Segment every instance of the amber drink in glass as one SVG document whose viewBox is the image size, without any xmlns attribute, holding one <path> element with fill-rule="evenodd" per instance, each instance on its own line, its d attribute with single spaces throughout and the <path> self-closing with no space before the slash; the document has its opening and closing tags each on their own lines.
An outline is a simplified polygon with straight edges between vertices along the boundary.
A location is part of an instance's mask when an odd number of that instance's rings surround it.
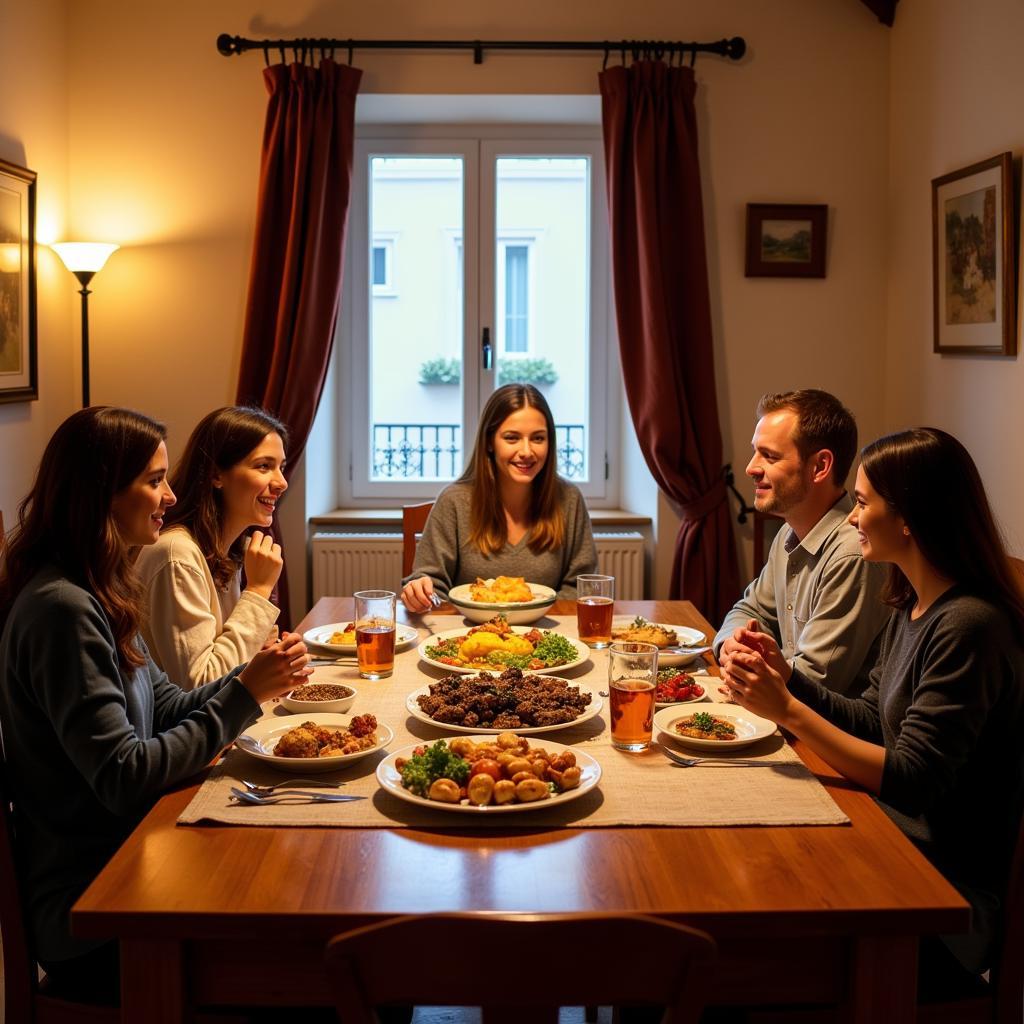
<svg viewBox="0 0 1024 1024">
<path fill-rule="evenodd" d="M 615 578 L 611 575 L 585 574 L 577 576 L 577 622 L 579 639 L 592 648 L 606 648 L 611 640 Z"/>
<path fill-rule="evenodd" d="M 356 650 L 359 674 L 363 678 L 374 680 L 390 676 L 394 668 L 396 621 L 395 617 L 396 597 L 394 592 L 379 590 L 370 590 L 355 593 L 355 618 Z"/>
<path fill-rule="evenodd" d="M 652 738 L 657 672 L 657 647 L 652 644 L 628 642 L 614 642 L 608 647 L 609 669 L 609 693 L 612 743 L 616 748 L 632 752 L 642 752 L 649 748 Z"/>
</svg>

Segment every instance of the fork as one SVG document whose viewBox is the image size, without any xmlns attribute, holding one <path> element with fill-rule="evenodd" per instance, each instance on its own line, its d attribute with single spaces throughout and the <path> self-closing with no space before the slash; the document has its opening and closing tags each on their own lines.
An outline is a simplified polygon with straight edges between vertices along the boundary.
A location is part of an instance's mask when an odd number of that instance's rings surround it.
<svg viewBox="0 0 1024 1024">
<path fill-rule="evenodd" d="M 267 795 L 262 795 L 252 792 L 231 787 L 230 792 L 232 797 L 237 801 L 257 805 L 266 805 L 291 802 L 312 803 L 334 803 L 360 800 L 366 798 L 358 795 L 324 793 L 295 790 Z"/>
<path fill-rule="evenodd" d="M 781 763 L 756 759 L 704 757 L 685 757 L 663 747 L 663 752 L 677 765 L 681 767 L 692 767 L 704 764 L 712 764 L 720 766 L 727 766 L 731 765 L 747 767 L 755 767 L 762 766 L 782 768 L 800 767 L 796 763 L 792 762 Z"/>
<path fill-rule="evenodd" d="M 273 795 L 275 791 L 285 787 L 297 786 L 302 787 L 314 787 L 337 788 L 338 784 L 331 782 L 312 779 L 298 779 L 286 780 L 270 785 L 260 785 L 244 779 L 238 781 L 251 792 L 264 796 Z"/>
</svg>

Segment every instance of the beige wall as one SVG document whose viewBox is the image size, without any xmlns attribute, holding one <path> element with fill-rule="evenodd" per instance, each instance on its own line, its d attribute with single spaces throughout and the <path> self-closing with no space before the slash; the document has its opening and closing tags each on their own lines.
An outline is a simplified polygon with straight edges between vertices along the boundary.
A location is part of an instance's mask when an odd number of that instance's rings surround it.
<svg viewBox="0 0 1024 1024">
<path fill-rule="evenodd" d="M 1018 0 L 990 0 L 966 5 L 955 0 L 936 0 L 930 3 L 901 3 L 892 37 L 890 144 L 891 148 L 889 212 L 890 220 L 887 356 L 884 366 L 886 426 L 893 429 L 920 424 L 936 425 L 957 435 L 974 455 L 1013 554 L 1024 552 L 1024 478 L 1013 460 L 1024 425 L 1024 365 L 1020 357 L 937 356 L 933 353 L 931 179 L 1005 151 L 1013 151 L 1019 173 L 1019 154 L 1024 145 L 1024 122 L 1020 114 L 1020 98 L 1024 91 L 1024 66 L 1020 59 L 1020 41 L 1024 36 L 1024 8 Z"/>
<path fill-rule="evenodd" d="M 37 233 L 42 241 L 53 242 L 65 231 L 68 163 L 68 133 L 65 7 L 61 0 L 37 0 L 31 4 L 15 0 L 0 0 L 0 158 L 37 171 Z M 19 502 L 29 488 L 39 454 L 56 425 L 75 408 L 78 397 L 71 326 L 76 300 L 74 281 L 50 250 L 39 248 L 37 264 L 40 399 L 34 402 L 0 404 L 0 509 L 9 528 Z"/>
<path fill-rule="evenodd" d="M 529 0 L 513 5 L 462 0 L 425 4 L 411 0 L 379 0 L 372 4 L 251 0 L 183 0 L 175 4 L 141 4 L 134 0 L 96 0 L 67 4 L 67 81 L 55 67 L 45 86 L 62 118 L 49 145 L 69 154 L 69 234 L 120 241 L 123 246 L 97 280 L 91 302 L 94 400 L 135 406 L 168 421 L 172 457 L 201 413 L 232 399 L 239 352 L 265 96 L 259 55 L 224 60 L 214 48 L 216 34 L 531 38 L 714 38 L 743 33 L 751 52 L 740 66 L 709 57 L 698 62 L 699 112 L 720 397 L 727 456 L 740 473 L 748 455 L 752 405 L 763 390 L 813 384 L 835 390 L 858 412 L 866 434 L 878 432 L 883 364 L 889 33 L 855 0 L 717 0 L 565 3 Z M 355 62 L 365 70 L 364 93 L 594 93 L 599 56 L 489 55 L 480 68 L 463 55 L 363 53 Z M 826 202 L 832 210 L 828 278 L 823 281 L 746 280 L 743 276 L 744 207 L 748 201 Z M 53 423 L 74 406 L 70 349 L 77 333 L 72 307 L 65 304 L 58 331 L 48 333 L 43 388 L 62 404 L 34 433 L 14 433 L 0 410 L 0 446 L 15 435 L 19 454 L 3 481 L 10 494 L 19 494 Z M 5 23 L 0 52 L 12 78 L 37 70 L 43 47 L 36 38 L 46 18 L 30 5 L 1 0 L 10 11 L 33 10 Z M 29 106 L 0 100 L 0 135 L 25 135 L 40 120 L 30 114 L 39 94 L 22 87 Z M 665 594 L 676 519 L 662 501 L 655 593 Z M 286 517 L 302 528 L 295 490 Z M 60 31 L 62 5 L 43 5 Z"/>
</svg>

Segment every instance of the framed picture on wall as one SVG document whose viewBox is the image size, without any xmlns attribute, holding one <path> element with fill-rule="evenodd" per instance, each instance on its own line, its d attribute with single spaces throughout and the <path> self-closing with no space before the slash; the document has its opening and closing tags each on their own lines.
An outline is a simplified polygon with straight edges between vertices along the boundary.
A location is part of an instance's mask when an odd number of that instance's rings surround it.
<svg viewBox="0 0 1024 1024">
<path fill-rule="evenodd" d="M 1013 214 L 1012 153 L 1007 152 L 932 180 L 934 352 L 1012 355 L 1016 353 L 1015 271 Z"/>
<path fill-rule="evenodd" d="M 35 230 L 36 173 L 0 159 L 0 403 L 34 400 L 38 397 L 37 378 L 37 321 L 36 317 Z"/>
<path fill-rule="evenodd" d="M 823 204 L 755 204 L 747 204 L 745 277 L 825 277 L 828 206 Z"/>
</svg>

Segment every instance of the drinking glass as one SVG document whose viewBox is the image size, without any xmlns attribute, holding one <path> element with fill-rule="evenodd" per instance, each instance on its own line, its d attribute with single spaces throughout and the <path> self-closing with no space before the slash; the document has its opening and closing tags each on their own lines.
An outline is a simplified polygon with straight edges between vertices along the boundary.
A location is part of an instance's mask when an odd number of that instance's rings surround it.
<svg viewBox="0 0 1024 1024">
<path fill-rule="evenodd" d="M 608 650 L 609 672 L 609 690 L 612 744 L 619 749 L 634 752 L 645 751 L 651 745 L 656 692 L 658 648 L 653 644 L 617 641 L 610 644 Z"/>
<path fill-rule="evenodd" d="M 594 574 L 577 575 L 577 622 L 579 639 L 591 648 L 606 648 L 611 640 L 615 580 L 614 576 Z"/>
<path fill-rule="evenodd" d="M 396 593 L 384 590 L 369 590 L 354 593 L 356 647 L 359 675 L 363 678 L 375 680 L 390 676 L 393 672 L 396 628 Z"/>
</svg>

